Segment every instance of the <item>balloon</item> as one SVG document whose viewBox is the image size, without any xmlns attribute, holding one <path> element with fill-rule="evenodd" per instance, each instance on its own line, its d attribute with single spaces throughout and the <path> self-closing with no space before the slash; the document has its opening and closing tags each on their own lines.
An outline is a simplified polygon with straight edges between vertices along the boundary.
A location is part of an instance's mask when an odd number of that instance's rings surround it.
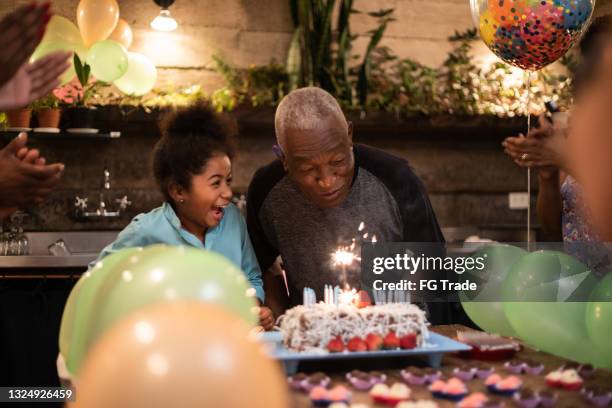
<svg viewBox="0 0 612 408">
<path fill-rule="evenodd" d="M 108 38 L 121 44 L 128 50 L 133 41 L 133 33 L 131 28 L 127 22 L 124 19 L 120 18 L 115 29 Z"/>
<path fill-rule="evenodd" d="M 553 251 L 538 251 L 529 254 L 518 260 L 511 269 L 502 287 L 503 307 L 508 320 L 519 336 L 527 343 L 538 349 L 566 358 L 583 362 L 593 362 L 598 357 L 587 336 L 585 318 L 586 301 L 576 301 L 587 299 L 596 284 L 596 279 L 587 267 L 569 255 Z"/>
<path fill-rule="evenodd" d="M 70 372 L 78 375 L 83 359 L 95 341 L 126 315 L 151 304 L 181 300 L 198 300 L 202 302 L 219 305 L 239 316 L 250 325 L 256 325 L 258 308 L 255 299 L 255 290 L 250 287 L 243 273 L 227 259 L 217 253 L 188 247 L 152 245 L 117 264 L 104 277 L 90 297 L 84 297 L 78 306 L 96 312 L 89 314 L 87 330 L 79 332 L 79 336 L 74 336 L 67 364 Z"/>
<path fill-rule="evenodd" d="M 594 0 L 470 0 L 471 12 L 475 23 L 484 42 L 497 56 L 506 62 L 526 70 L 538 70 L 561 58 L 581 36 L 587 26 L 593 12 Z"/>
<path fill-rule="evenodd" d="M 114 81 L 114 85 L 121 91 L 126 94 L 138 96 L 148 93 L 154 87 L 157 77 L 157 72 L 154 64 L 142 54 L 130 52 L 128 54 L 128 68 L 126 73 L 121 77 Z"/>
<path fill-rule="evenodd" d="M 91 67 L 91 72 L 94 77 L 105 82 L 110 82 L 123 76 L 126 72 L 128 68 L 128 58 L 127 53 L 122 45 L 112 40 L 105 40 L 94 43 L 89 50 L 87 57 L 87 62 Z"/>
<path fill-rule="evenodd" d="M 516 336 L 516 333 L 508 321 L 502 306 L 501 288 L 508 272 L 515 262 L 527 253 L 523 249 L 509 245 L 496 244 L 487 246 L 473 254 L 472 259 L 484 257 L 486 269 L 482 271 L 476 271 L 462 275 L 462 279 L 473 281 L 480 281 L 480 292 L 476 294 L 469 292 L 460 292 L 459 296 L 463 307 L 470 319 L 486 332 L 500 334 L 506 336 Z"/>
<path fill-rule="evenodd" d="M 87 49 L 81 44 L 69 43 L 61 41 L 56 41 L 54 42 L 41 42 L 35 50 L 30 58 L 30 62 L 32 63 L 49 54 L 58 51 L 67 51 L 76 52 L 82 60 L 87 54 Z M 61 85 L 63 85 L 71 81 L 76 75 L 73 63 L 71 63 L 68 69 L 61 75 L 60 79 Z"/>
<path fill-rule="evenodd" d="M 110 330 L 93 348 L 78 379 L 78 388 L 76 402 L 72 407 L 101 408 L 165 408 L 169 407 L 284 408 L 290 406 L 286 381 L 277 363 L 269 359 L 265 354 L 262 345 L 249 338 L 249 326 L 235 316 L 217 307 L 194 302 L 178 302 L 173 304 L 165 304 L 143 309 L 127 317 Z"/>
<path fill-rule="evenodd" d="M 41 42 L 50 42 L 59 41 L 76 44 L 82 44 L 82 40 L 81 35 L 76 25 L 66 18 L 58 15 L 53 15 L 48 24 L 43 38 Z"/>
<path fill-rule="evenodd" d="M 116 0 L 80 0 L 77 9 L 77 21 L 84 44 L 89 48 L 94 42 L 105 40 L 114 30 L 117 24 L 119 17 L 119 8 Z"/>
<path fill-rule="evenodd" d="M 83 274 L 72 290 L 64 307 L 60 328 L 59 341 L 59 349 L 65 361 L 68 371 L 73 373 L 76 366 L 80 363 L 79 358 L 84 355 L 83 342 L 79 341 L 89 330 L 89 326 L 92 321 L 91 317 L 97 312 L 92 308 L 94 304 L 92 300 L 96 295 L 101 284 L 104 280 L 114 269 L 117 265 L 143 249 L 139 247 L 123 249 L 106 257 L 89 270 Z"/>
<path fill-rule="evenodd" d="M 586 324 L 589 337 L 598 348 L 602 355 L 602 360 L 604 360 L 604 366 L 612 369 L 612 274 L 609 274 L 601 280 L 593 291 L 586 309 Z"/>
</svg>

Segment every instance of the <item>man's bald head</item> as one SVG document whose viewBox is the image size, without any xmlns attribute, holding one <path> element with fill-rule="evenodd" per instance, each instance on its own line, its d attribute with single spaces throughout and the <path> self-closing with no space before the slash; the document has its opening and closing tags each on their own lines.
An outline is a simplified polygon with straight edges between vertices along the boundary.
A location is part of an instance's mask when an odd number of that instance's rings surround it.
<svg viewBox="0 0 612 408">
<path fill-rule="evenodd" d="M 291 131 L 316 131 L 324 124 L 328 124 L 332 123 L 341 133 L 348 134 L 349 126 L 340 106 L 334 97 L 323 89 L 315 87 L 308 87 L 295 90 L 284 97 L 277 108 L 275 118 L 275 129 L 278 144 L 285 150 L 287 138 Z"/>
</svg>

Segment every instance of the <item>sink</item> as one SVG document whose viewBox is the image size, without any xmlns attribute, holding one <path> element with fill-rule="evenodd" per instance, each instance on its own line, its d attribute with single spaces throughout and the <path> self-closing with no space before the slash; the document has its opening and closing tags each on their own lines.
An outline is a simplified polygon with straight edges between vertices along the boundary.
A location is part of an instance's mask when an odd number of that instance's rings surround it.
<svg viewBox="0 0 612 408">
<path fill-rule="evenodd" d="M 55 268 L 76 267 L 85 268 L 92 261 L 96 259 L 104 247 L 114 241 L 119 231 L 71 231 L 67 232 L 34 232 L 26 233 L 29 243 L 29 255 L 17 256 L 0 256 L 0 268 Z M 63 240 L 66 250 L 57 252 L 58 256 L 51 254 L 49 247 Z"/>
</svg>

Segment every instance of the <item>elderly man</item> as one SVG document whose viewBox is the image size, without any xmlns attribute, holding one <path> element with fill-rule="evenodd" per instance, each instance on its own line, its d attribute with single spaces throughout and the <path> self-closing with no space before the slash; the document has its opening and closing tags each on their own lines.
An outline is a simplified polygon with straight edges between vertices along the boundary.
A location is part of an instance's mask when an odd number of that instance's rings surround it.
<svg viewBox="0 0 612 408">
<path fill-rule="evenodd" d="M 352 238 L 357 236 L 359 224 L 364 220 L 367 232 L 371 238 L 374 234 L 379 242 L 443 242 L 444 239 L 423 185 L 405 160 L 366 145 L 354 145 L 352 140 L 353 126 L 346 119 L 336 100 L 322 89 L 312 87 L 294 90 L 282 100 L 276 112 L 275 123 L 279 159 L 257 171 L 249 188 L 247 203 L 247 223 L 251 239 L 262 270 L 267 271 L 280 253 L 287 276 L 290 305 L 301 304 L 304 286 L 315 289 L 318 298 L 322 300 L 324 284 L 339 284 L 340 271 L 331 264 L 330 255 L 338 245 L 350 244 Z M 267 287 L 266 291 L 274 299 L 279 293 Z M 350 286 L 356 286 L 356 276 L 349 276 Z"/>
</svg>

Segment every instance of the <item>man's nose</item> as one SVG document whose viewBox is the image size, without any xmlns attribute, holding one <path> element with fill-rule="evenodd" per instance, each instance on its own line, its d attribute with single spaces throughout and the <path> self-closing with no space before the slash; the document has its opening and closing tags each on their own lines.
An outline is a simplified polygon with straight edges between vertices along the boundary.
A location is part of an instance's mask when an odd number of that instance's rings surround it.
<svg viewBox="0 0 612 408">
<path fill-rule="evenodd" d="M 317 181 L 321 188 L 327 189 L 333 187 L 335 184 L 336 180 L 336 176 L 335 172 L 328 168 L 322 168 L 321 170 Z"/>
</svg>

